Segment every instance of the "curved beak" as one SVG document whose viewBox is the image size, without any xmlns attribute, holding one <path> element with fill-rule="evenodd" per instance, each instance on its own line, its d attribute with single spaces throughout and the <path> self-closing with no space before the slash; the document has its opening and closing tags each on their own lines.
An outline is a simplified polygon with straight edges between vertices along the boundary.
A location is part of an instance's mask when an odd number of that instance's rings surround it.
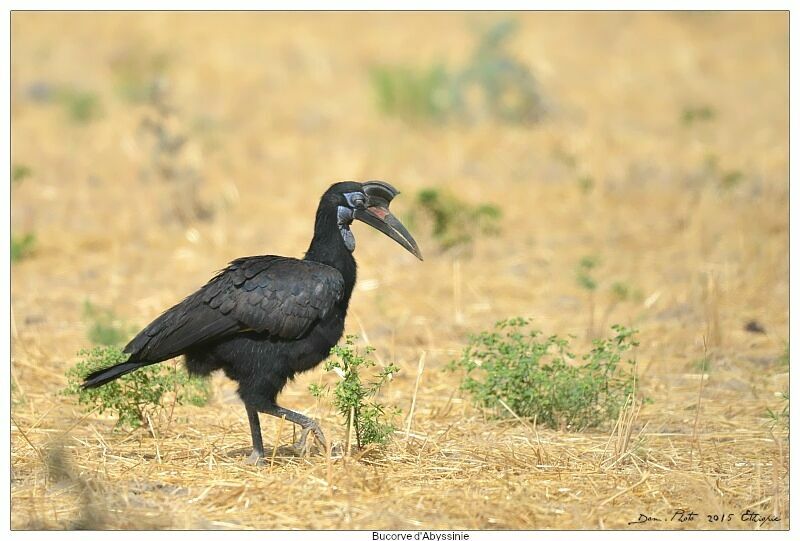
<svg viewBox="0 0 800 541">
<path fill-rule="evenodd" d="M 358 209 L 354 211 L 353 217 L 371 226 L 387 235 L 414 255 L 421 261 L 423 260 L 421 253 L 414 239 L 402 223 L 389 211 L 388 207 L 381 205 L 376 205 L 362 209 Z"/>
</svg>

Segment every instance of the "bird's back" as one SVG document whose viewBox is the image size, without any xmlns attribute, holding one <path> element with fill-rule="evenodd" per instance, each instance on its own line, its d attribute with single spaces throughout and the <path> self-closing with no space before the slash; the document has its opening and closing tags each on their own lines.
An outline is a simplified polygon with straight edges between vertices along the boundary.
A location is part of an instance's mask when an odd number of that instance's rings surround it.
<svg viewBox="0 0 800 541">
<path fill-rule="evenodd" d="M 278 256 L 254 256 L 235 260 L 197 291 L 163 313 L 131 340 L 124 350 L 135 360 L 154 363 L 174 357 L 203 345 L 220 342 L 242 333 L 250 333 L 275 340 L 292 341 L 303 337 L 315 324 L 324 319 L 345 296 L 345 285 L 341 273 L 332 267 L 317 262 Z"/>
</svg>

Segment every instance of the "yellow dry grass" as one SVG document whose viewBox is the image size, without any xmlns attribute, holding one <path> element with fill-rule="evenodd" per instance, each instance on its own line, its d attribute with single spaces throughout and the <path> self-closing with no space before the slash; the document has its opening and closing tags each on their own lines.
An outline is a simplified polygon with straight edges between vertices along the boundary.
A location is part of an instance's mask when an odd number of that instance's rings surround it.
<svg viewBox="0 0 800 541">
<path fill-rule="evenodd" d="M 788 15 L 783 13 L 531 13 L 515 15 L 521 25 L 509 48 L 535 71 L 553 110 L 546 121 L 530 129 L 485 122 L 472 125 L 411 125 L 381 115 L 375 108 L 366 70 L 374 63 L 462 64 L 476 41 L 472 29 L 501 15 L 460 13 L 182 14 L 15 13 L 12 17 L 12 160 L 30 167 L 34 175 L 12 188 L 12 230 L 37 234 L 37 252 L 12 268 L 12 528 L 337 528 L 570 529 L 625 528 L 641 514 L 669 519 L 679 507 L 700 514 L 694 522 L 652 522 L 635 528 L 788 528 L 788 440 L 782 431 L 771 432 L 763 413 L 783 406 L 776 393 L 788 389 L 788 367 L 776 361 L 788 339 Z M 317 197 L 335 179 L 387 179 L 405 192 L 393 205 L 400 216 L 409 210 L 416 190 L 430 186 L 457 189 L 468 202 L 493 202 L 505 212 L 500 237 L 479 239 L 471 256 L 455 263 L 422 228 L 414 232 L 427 258 L 422 265 L 378 233 L 357 227 L 359 276 L 347 328 L 402 368 L 383 399 L 415 414 L 390 445 L 358 457 L 275 458 L 262 468 L 242 463 L 250 443 L 246 417 L 229 380 L 213 378 L 214 397 L 207 407 L 178 407 L 171 427 L 157 436 L 112 430 L 113 420 L 83 413 L 58 393 L 79 349 L 88 345 L 81 306 L 87 299 L 140 326 L 193 290 L 234 257 L 262 252 L 301 256 L 309 241 Z M 489 420 L 457 391 L 458 377 L 442 369 L 464 346 L 466 335 L 512 315 L 531 316 L 546 333 L 585 335 L 590 316 L 573 271 L 581 256 L 599 255 L 597 319 L 611 302 L 609 284 L 622 280 L 642 292 L 641 299 L 617 305 L 604 323 L 630 323 L 641 330 L 638 358 L 641 393 L 653 401 L 622 415 L 616 428 L 581 433 L 553 432 L 520 419 Z M 164 53 L 175 112 L 169 128 L 187 136 L 178 164 L 202 171 L 202 198 L 219 206 L 213 221 L 183 225 L 161 219 L 178 190 L 142 173 L 151 165 L 150 148 L 140 126 L 147 109 L 118 98 L 113 65 Z M 70 85 L 99 95 L 103 117 L 87 124 L 73 124 L 59 105 L 35 103 L 27 96 L 35 83 Z M 319 368 L 298 378 L 282 395 L 283 405 L 320 418 L 329 438 L 341 444 L 345 431 L 331 409 L 308 396 L 308 383 L 328 380 Z M 713 107 L 715 118 L 687 127 L 680 120 L 686 107 Z M 264 418 L 265 441 L 290 442 L 291 429 Z M 782 517 L 780 522 L 757 525 L 739 520 L 746 509 Z M 719 175 L 740 172 L 742 180 L 731 189 L 721 189 Z M 706 514 L 735 513 L 731 523 L 709 523 Z M 702 377 L 696 359 L 709 355 L 712 370 Z M 755 318 L 767 334 L 748 333 L 743 326 Z M 583 194 L 577 178 L 594 178 L 594 190 Z M 419 356 L 426 357 L 417 389 Z"/>
</svg>

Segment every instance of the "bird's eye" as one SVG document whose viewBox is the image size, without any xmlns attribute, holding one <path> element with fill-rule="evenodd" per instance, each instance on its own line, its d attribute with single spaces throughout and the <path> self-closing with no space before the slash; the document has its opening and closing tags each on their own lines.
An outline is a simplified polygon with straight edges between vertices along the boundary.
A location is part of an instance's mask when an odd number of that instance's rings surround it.
<svg viewBox="0 0 800 541">
<path fill-rule="evenodd" d="M 364 193 L 358 192 L 352 192 L 344 194 L 344 198 L 348 207 L 352 209 L 363 209 L 366 207 L 366 203 L 367 199 Z"/>
</svg>

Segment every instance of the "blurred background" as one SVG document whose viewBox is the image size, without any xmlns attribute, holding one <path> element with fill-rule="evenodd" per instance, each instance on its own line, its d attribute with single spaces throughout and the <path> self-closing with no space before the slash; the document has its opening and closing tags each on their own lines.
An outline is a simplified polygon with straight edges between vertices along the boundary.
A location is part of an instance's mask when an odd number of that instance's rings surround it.
<svg viewBox="0 0 800 541">
<path fill-rule="evenodd" d="M 53 494 L 37 451 L 68 425 L 88 449 L 75 467 L 91 472 L 98 430 L 111 446 L 134 436 L 111 434 L 111 424 L 87 426 L 70 400 L 58 395 L 80 347 L 122 340 L 198 287 L 235 257 L 266 253 L 301 257 L 310 242 L 317 199 L 330 183 L 341 180 L 385 179 L 401 191 L 392 208 L 415 236 L 426 258 L 422 264 L 378 233 L 355 225 L 359 276 L 346 329 L 402 368 L 391 395 L 406 410 L 421 350 L 428 356 L 414 426 L 432 434 L 456 423 L 453 440 L 487 437 L 482 420 L 464 401 L 450 417 L 441 411 L 448 399 L 460 405 L 457 377 L 441 369 L 460 352 L 468 334 L 490 328 L 498 318 L 530 316 L 538 329 L 584 341 L 607 335 L 612 322 L 640 329 L 639 373 L 643 390 L 654 403 L 643 408 L 642 420 L 661 433 L 691 433 L 699 380 L 708 394 L 700 423 L 705 432 L 763 431 L 717 468 L 735 477 L 732 465 L 776 447 L 763 428 L 766 409 L 780 411 L 788 384 L 788 13 L 630 12 L 584 13 L 76 13 L 14 12 L 12 16 L 12 415 L 13 517 L 15 527 L 52 526 L 72 508 Z M 253 516 L 233 502 L 224 483 L 161 471 L 165 466 L 144 458 L 151 476 L 163 475 L 195 495 L 213 485 L 201 516 L 241 527 L 604 527 L 635 519 L 635 500 L 617 519 L 585 518 L 586 501 L 561 497 L 561 523 L 542 510 L 536 523 L 521 522 L 519 507 L 497 503 L 495 521 L 468 512 L 492 492 L 418 486 L 428 499 L 427 512 L 416 505 L 421 496 L 393 497 L 374 508 L 312 520 L 291 514 Z M 215 376 L 212 404 L 191 413 L 193 432 L 175 430 L 178 448 L 185 437 L 207 450 L 207 437 L 225 428 L 244 447 L 248 428 L 231 383 Z M 767 509 L 783 504 L 788 477 L 772 463 L 752 468 L 730 486 L 763 477 Z M 283 405 L 337 422 L 307 395 L 308 383 L 329 377 L 316 371 L 298 378 L 283 394 Z M 672 505 L 707 494 L 709 469 L 701 466 L 696 475 L 658 485 Z M 369 487 L 352 485 L 348 501 L 367 502 L 377 497 Z M 109 479 L 136 484 L 143 474 L 120 466 Z M 174 497 L 142 489 L 154 508 L 175 505 Z M 92 337 L 99 313 L 120 337 Z M 195 471 L 197 457 L 190 453 L 178 467 Z M 177 527 L 209 526 L 191 517 Z M 531 497 L 544 488 L 530 479 Z"/>
</svg>

